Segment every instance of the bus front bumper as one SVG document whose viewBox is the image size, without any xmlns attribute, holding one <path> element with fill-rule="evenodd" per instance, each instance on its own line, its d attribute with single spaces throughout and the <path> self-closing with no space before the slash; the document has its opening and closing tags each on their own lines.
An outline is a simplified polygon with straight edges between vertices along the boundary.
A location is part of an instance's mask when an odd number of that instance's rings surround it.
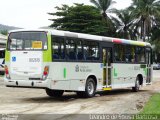
<svg viewBox="0 0 160 120">
<path fill-rule="evenodd" d="M 17 87 L 32 88 L 48 88 L 49 87 L 48 84 L 48 80 L 43 81 L 31 80 L 9 80 L 5 78 L 4 77 L 4 82 L 7 87 Z"/>
</svg>

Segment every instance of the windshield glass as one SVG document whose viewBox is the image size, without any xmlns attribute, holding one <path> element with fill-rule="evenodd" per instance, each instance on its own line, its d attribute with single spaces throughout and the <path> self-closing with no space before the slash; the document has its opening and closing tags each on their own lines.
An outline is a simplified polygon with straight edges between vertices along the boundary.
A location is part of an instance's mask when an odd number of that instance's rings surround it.
<svg viewBox="0 0 160 120">
<path fill-rule="evenodd" d="M 8 50 L 46 50 L 47 48 L 47 36 L 45 32 L 14 32 L 10 34 L 8 38 Z"/>
</svg>

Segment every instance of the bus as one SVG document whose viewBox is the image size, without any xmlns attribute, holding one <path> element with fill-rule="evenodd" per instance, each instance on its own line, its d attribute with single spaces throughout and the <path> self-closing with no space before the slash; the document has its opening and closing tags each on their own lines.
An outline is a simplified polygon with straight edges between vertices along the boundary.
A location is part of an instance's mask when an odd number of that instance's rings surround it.
<svg viewBox="0 0 160 120">
<path fill-rule="evenodd" d="M 131 88 L 136 92 L 140 90 L 138 89 L 142 86 L 150 85 L 152 82 L 152 58 L 151 60 L 152 52 L 151 45 L 146 42 L 135 41 L 108 37 L 77 33 L 66 31 L 62 31 L 50 29 L 39 29 L 37 30 L 20 30 L 12 31 L 9 33 L 6 50 L 5 61 L 5 75 L 4 80 L 7 87 L 37 88 L 45 89 L 47 95 L 51 97 L 58 97 L 62 96 L 64 92 L 76 92 L 78 96 L 83 97 L 93 97 L 97 91 L 109 91 L 114 89 Z"/>
</svg>

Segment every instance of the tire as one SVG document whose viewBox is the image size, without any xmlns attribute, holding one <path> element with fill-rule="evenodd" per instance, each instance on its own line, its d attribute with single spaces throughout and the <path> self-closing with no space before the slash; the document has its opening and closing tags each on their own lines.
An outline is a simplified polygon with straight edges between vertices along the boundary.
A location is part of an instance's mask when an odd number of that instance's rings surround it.
<svg viewBox="0 0 160 120">
<path fill-rule="evenodd" d="M 132 87 L 133 92 L 138 92 L 140 88 L 140 81 L 138 76 L 136 79 L 135 87 Z"/>
<path fill-rule="evenodd" d="M 90 98 L 95 96 L 96 89 L 96 85 L 94 80 L 92 78 L 88 78 L 86 82 L 85 91 L 81 92 L 83 91 L 78 91 L 77 94 L 80 98 L 81 97 Z"/>
<path fill-rule="evenodd" d="M 45 91 L 46 89 L 46 94 L 51 97 L 61 97 L 63 95 L 64 91 L 62 90 L 53 90 L 46 88 Z"/>
<path fill-rule="evenodd" d="M 6 73 L 4 71 L 0 71 L 0 75 L 4 75 Z"/>
</svg>

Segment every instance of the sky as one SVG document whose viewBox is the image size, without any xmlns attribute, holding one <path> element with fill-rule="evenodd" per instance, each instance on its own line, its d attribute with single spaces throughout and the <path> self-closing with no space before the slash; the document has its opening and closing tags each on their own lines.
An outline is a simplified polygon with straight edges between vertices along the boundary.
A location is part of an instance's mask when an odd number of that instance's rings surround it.
<svg viewBox="0 0 160 120">
<path fill-rule="evenodd" d="M 54 12 L 56 11 L 55 7 L 57 6 L 61 6 L 63 4 L 71 5 L 74 3 L 83 3 L 87 5 L 92 5 L 92 3 L 90 3 L 90 0 L 50 0 L 0 0 L 0 24 L 2 24 L 12 26 L 29 29 L 37 28 L 47 26 L 49 26 L 52 22 L 48 20 L 52 18 L 53 17 L 49 15 L 46 13 Z M 131 0 L 115 0 L 117 3 L 111 7 L 114 7 L 112 8 L 123 9 L 127 7 L 131 4 Z"/>
</svg>

